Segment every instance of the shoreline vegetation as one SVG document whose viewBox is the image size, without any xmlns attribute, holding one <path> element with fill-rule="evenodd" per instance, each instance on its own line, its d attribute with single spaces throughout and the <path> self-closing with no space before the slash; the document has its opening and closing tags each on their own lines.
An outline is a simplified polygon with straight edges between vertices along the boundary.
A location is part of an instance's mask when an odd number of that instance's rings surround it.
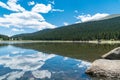
<svg viewBox="0 0 120 80">
<path fill-rule="evenodd" d="M 4 40 L 6 41 L 2 40 L 1 39 L 0 43 L 87 43 L 100 44 L 119 44 L 120 42 L 120 40 L 114 40 L 116 41 L 109 40 L 105 40 L 97 41 L 99 40 L 87 41 L 69 41 L 55 40 Z"/>
</svg>

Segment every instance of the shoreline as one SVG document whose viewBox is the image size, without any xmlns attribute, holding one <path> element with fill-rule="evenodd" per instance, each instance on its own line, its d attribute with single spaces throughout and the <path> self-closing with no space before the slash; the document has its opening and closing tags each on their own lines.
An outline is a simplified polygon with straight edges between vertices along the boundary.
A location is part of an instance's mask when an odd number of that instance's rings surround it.
<svg viewBox="0 0 120 80">
<path fill-rule="evenodd" d="M 18 41 L 0 41 L 0 43 L 12 43 L 10 44 L 15 43 L 87 43 L 100 44 L 119 44 L 120 42 L 120 40 L 115 41 L 105 40 L 98 42 L 97 40 L 89 41 L 68 41 L 54 40 L 22 40 Z"/>
</svg>

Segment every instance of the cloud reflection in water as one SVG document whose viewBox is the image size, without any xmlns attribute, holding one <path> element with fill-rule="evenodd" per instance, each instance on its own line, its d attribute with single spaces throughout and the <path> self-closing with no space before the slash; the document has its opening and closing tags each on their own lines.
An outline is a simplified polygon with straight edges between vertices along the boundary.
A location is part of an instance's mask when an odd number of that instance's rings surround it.
<svg viewBox="0 0 120 80">
<path fill-rule="evenodd" d="M 64 75 L 69 76 L 66 78 L 60 80 L 64 80 L 68 78 L 71 74 L 72 74 L 76 75 L 73 73 L 76 69 L 76 71 L 81 70 L 82 66 L 83 67 L 86 69 L 90 64 L 90 63 L 84 61 L 72 59 L 72 58 L 65 57 L 52 54 L 46 54 L 42 52 L 39 52 L 34 50 L 28 49 L 24 49 L 16 47 L 10 45 L 3 48 L 0 48 L 0 65 L 4 67 L 1 69 L 7 68 L 11 70 L 9 72 L 5 71 L 6 73 L 0 75 L 0 80 L 4 79 L 11 80 L 22 79 L 23 76 L 24 78 L 24 76 L 30 79 L 42 79 L 46 78 L 51 80 L 51 78 L 57 79 L 56 75 L 57 76 L 61 75 L 60 76 Z M 78 72 L 79 74 L 76 73 L 79 77 L 80 73 L 81 72 Z M 3 51 L 3 55 L 2 53 Z M 30 77 L 27 77 L 28 76 Z"/>
</svg>

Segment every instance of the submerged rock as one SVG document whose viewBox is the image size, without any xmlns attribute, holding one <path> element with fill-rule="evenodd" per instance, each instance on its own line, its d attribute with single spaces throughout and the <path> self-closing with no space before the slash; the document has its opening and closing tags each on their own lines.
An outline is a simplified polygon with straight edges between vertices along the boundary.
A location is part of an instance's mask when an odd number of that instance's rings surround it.
<svg viewBox="0 0 120 80">
<path fill-rule="evenodd" d="M 118 78 L 120 79 L 120 60 L 109 60 L 103 59 L 99 59 L 95 61 L 94 61 L 91 66 L 91 67 L 87 69 L 86 73 L 92 76 L 99 77 L 105 77 Z"/>
<path fill-rule="evenodd" d="M 102 56 L 102 58 L 107 59 L 116 60 L 120 60 L 120 47 L 116 48 L 112 50 L 106 54 Z"/>
</svg>

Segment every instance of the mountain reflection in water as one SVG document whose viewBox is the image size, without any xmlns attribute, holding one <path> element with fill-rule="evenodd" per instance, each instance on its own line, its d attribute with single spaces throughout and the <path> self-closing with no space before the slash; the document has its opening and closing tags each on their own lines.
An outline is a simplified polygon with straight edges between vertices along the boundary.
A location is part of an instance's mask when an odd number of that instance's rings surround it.
<svg viewBox="0 0 120 80">
<path fill-rule="evenodd" d="M 49 54 L 45 53 L 30 49 L 28 49 L 17 47 L 10 45 L 2 46 L 0 46 L 0 80 L 90 80 L 91 78 L 85 74 L 85 72 L 86 68 L 90 66 L 90 63 L 88 62 L 76 59 L 68 58 L 70 57 L 65 57 L 53 54 Z"/>
</svg>

